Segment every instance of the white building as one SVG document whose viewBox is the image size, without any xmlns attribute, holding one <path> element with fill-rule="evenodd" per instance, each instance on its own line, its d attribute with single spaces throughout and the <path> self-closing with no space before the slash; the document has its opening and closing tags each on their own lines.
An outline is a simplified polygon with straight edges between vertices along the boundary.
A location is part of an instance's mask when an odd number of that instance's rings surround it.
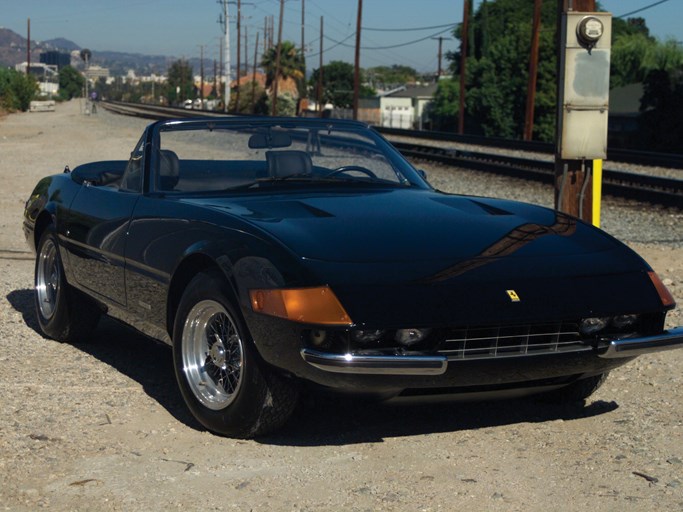
<svg viewBox="0 0 683 512">
<path fill-rule="evenodd" d="M 93 81 L 94 81 L 100 78 L 104 78 L 106 79 L 110 77 L 110 72 L 108 68 L 104 68 L 100 66 L 96 65 L 89 65 L 85 72 L 86 77 Z"/>
<path fill-rule="evenodd" d="M 388 93 L 380 98 L 381 126 L 405 129 L 421 129 L 423 124 L 426 122 L 427 106 L 432 100 L 437 88 L 437 84 L 408 86 L 403 87 L 396 91 Z"/>
</svg>

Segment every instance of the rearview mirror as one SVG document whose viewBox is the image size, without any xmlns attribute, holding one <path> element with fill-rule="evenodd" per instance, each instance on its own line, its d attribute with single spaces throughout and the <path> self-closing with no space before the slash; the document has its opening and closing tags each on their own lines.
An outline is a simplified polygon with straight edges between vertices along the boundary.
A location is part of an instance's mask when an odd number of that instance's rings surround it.
<svg viewBox="0 0 683 512">
<path fill-rule="evenodd" d="M 274 133 L 271 132 L 267 133 L 257 133 L 250 136 L 248 143 L 249 148 L 254 149 L 263 149 L 282 148 L 291 146 L 292 142 L 291 136 L 286 133 L 276 132 Z"/>
</svg>

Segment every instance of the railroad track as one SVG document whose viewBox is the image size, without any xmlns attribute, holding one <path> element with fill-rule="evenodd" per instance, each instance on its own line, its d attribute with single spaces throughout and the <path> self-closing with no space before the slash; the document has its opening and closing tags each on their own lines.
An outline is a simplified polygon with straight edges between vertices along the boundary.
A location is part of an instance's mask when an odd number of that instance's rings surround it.
<svg viewBox="0 0 683 512">
<path fill-rule="evenodd" d="M 446 132 L 424 131 L 381 127 L 376 129 L 385 135 L 393 135 L 433 141 L 442 141 L 456 143 L 523 151 L 542 153 L 553 155 L 556 147 L 551 143 L 487 137 L 467 134 L 462 135 Z M 632 164 L 665 167 L 675 169 L 683 169 L 683 154 L 679 154 L 631 150 L 618 148 L 614 149 L 608 148 L 607 160 Z"/>
<path fill-rule="evenodd" d="M 554 183 L 554 162 L 550 161 L 444 148 L 413 143 L 392 141 L 393 145 L 407 158 L 435 162 L 450 166 L 510 176 L 523 179 Z M 603 193 L 605 194 L 683 209 L 683 180 L 604 169 L 603 174 Z M 114 102 L 100 102 L 101 107 L 116 113 L 151 119 L 185 118 L 202 116 L 207 117 L 222 117 L 224 113 L 170 107 Z M 438 133 L 432 139 L 428 135 L 435 133 L 381 128 L 377 130 L 386 135 L 398 135 L 412 137 L 417 133 L 421 139 L 452 141 L 463 136 Z M 500 143 L 499 148 L 518 149 L 523 146 L 529 151 L 546 153 L 551 145 L 537 142 L 512 141 L 501 139 L 495 139 Z M 683 158 L 678 155 L 665 155 L 653 153 L 649 165 L 667 166 L 676 168 L 676 158 Z M 464 136 L 469 144 L 483 145 L 481 137 Z M 673 158 L 668 165 L 662 165 L 666 158 Z M 639 163 L 643 163 L 643 156 L 638 156 Z M 486 139 L 488 145 L 492 146 L 491 139 Z"/>
<path fill-rule="evenodd" d="M 99 105 L 107 110 L 118 114 L 154 120 L 182 118 L 197 117 L 222 117 L 227 115 L 223 113 L 200 110 L 195 110 L 173 107 L 167 107 L 154 105 L 127 103 L 120 102 L 100 101 Z"/>
<path fill-rule="evenodd" d="M 391 142 L 406 157 L 441 163 L 450 166 L 500 174 L 518 178 L 553 183 L 555 178 L 554 162 L 541 160 L 448 149 L 401 142 Z M 683 180 L 604 169 L 602 189 L 604 194 L 674 207 L 683 209 Z"/>
</svg>

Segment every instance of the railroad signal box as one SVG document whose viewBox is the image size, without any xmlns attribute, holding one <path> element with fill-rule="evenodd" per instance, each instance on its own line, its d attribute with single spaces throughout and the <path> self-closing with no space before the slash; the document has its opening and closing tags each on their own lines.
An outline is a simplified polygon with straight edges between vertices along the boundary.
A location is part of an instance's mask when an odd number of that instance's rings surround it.
<svg viewBox="0 0 683 512">
<path fill-rule="evenodd" d="M 563 14 L 561 40 L 564 46 L 561 56 L 560 69 L 560 92 L 558 103 L 562 110 L 562 114 L 559 118 L 557 154 L 564 160 L 589 160 L 606 158 L 609 104 L 609 87 L 611 36 L 611 13 L 577 12 L 568 12 Z"/>
</svg>

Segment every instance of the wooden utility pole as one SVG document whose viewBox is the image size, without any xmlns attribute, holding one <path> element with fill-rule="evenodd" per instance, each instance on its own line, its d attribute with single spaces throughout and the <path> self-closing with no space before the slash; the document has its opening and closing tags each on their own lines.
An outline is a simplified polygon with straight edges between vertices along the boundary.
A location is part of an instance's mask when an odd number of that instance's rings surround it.
<svg viewBox="0 0 683 512">
<path fill-rule="evenodd" d="M 306 69 L 305 46 L 305 0 L 302 0 L 301 17 L 301 47 L 303 66 L 303 85 L 302 89 L 303 97 L 306 97 Z"/>
<path fill-rule="evenodd" d="M 578 217 L 587 222 L 592 223 L 593 194 L 590 179 L 593 164 L 593 160 L 563 160 L 558 150 L 555 157 L 555 208 L 560 211 Z M 558 0 L 558 41 L 560 37 L 563 14 L 571 11 L 586 12 L 596 12 L 596 0 Z M 564 44 L 561 40 L 558 45 L 557 70 L 558 83 L 557 130 L 556 136 L 558 141 L 561 140 L 562 134 L 560 130 L 563 106 L 559 102 L 561 96 L 559 78 L 564 75 L 561 65 Z"/>
<path fill-rule="evenodd" d="M 222 81 L 224 74 L 224 70 L 223 66 L 224 62 L 223 56 L 223 52 L 224 44 L 222 36 L 219 43 L 219 72 L 218 87 L 216 90 L 216 97 L 221 97 L 224 95 L 221 91 L 222 85 Z"/>
<path fill-rule="evenodd" d="M 460 71 L 459 109 L 458 116 L 458 134 L 464 134 L 465 100 L 466 68 L 469 34 L 469 10 L 470 0 L 465 0 L 463 10 L 463 20 L 461 28 L 461 48 Z"/>
<path fill-rule="evenodd" d="M 204 107 L 204 45 L 200 45 L 200 99 L 201 103 L 200 108 L 203 109 Z"/>
<path fill-rule="evenodd" d="M 431 39 L 438 40 L 439 44 L 438 45 L 438 63 L 437 80 L 442 74 L 442 46 L 443 40 L 449 40 L 452 38 L 440 36 L 438 37 L 434 37 Z"/>
<path fill-rule="evenodd" d="M 362 7 L 362 0 L 358 0 L 358 10 L 357 17 L 356 38 L 355 55 L 354 76 L 354 84 L 353 107 L 353 119 L 358 120 L 359 101 L 360 91 L 360 53 L 361 31 Z"/>
<path fill-rule="evenodd" d="M 30 73 L 31 59 L 31 46 L 30 23 L 30 16 L 27 20 L 27 62 L 26 73 L 27 77 Z"/>
<path fill-rule="evenodd" d="M 542 0 L 534 0 L 534 12 L 532 25 L 531 44 L 527 96 L 524 135 L 524 140 L 530 141 L 533 137 L 534 115 L 535 98 L 536 90 L 538 62 L 540 25 Z"/>
<path fill-rule="evenodd" d="M 276 64 L 274 80 L 272 103 L 272 115 L 277 116 L 277 106 L 278 86 L 280 71 L 281 47 L 284 4 L 284 0 L 280 0 L 280 9 L 279 20 L 278 37 L 276 53 Z"/>
<path fill-rule="evenodd" d="M 259 38 L 259 34 L 257 31 L 254 49 L 254 56 L 252 78 L 252 103 L 251 107 L 252 113 L 255 113 L 256 97 L 255 98 L 256 86 L 256 74 L 258 54 Z"/>
<path fill-rule="evenodd" d="M 214 81 L 213 87 L 214 95 L 218 97 L 218 87 L 217 78 L 218 80 L 217 73 L 217 63 L 215 57 L 213 60 L 213 83 Z"/>
<path fill-rule="evenodd" d="M 220 20 L 223 24 L 224 32 L 224 54 L 225 62 L 223 67 L 225 73 L 224 96 L 223 100 L 224 102 L 224 112 L 228 112 L 230 100 L 231 74 L 230 51 L 230 32 L 228 0 L 220 0 L 223 9 Z"/>
<path fill-rule="evenodd" d="M 272 15 L 270 16 L 269 37 L 269 48 L 273 48 L 274 46 L 274 16 Z"/>
<path fill-rule="evenodd" d="M 320 18 L 320 39 L 319 48 L 319 69 L 317 87 L 317 105 L 320 117 L 323 117 L 324 109 L 322 104 L 323 100 L 323 72 L 324 74 L 323 65 L 323 15 Z"/>
<path fill-rule="evenodd" d="M 236 95 L 235 112 L 239 113 L 240 91 L 241 62 L 241 0 L 237 0 L 237 17 L 236 21 L 237 37 L 237 64 L 236 68 L 237 72 L 236 81 Z"/>
<path fill-rule="evenodd" d="M 248 77 L 248 67 L 249 69 L 248 62 L 248 28 L 246 25 L 244 28 L 244 78 Z M 245 86 L 246 84 L 247 83 L 245 79 Z M 239 81 L 238 83 L 238 88 L 239 86 Z"/>
</svg>

